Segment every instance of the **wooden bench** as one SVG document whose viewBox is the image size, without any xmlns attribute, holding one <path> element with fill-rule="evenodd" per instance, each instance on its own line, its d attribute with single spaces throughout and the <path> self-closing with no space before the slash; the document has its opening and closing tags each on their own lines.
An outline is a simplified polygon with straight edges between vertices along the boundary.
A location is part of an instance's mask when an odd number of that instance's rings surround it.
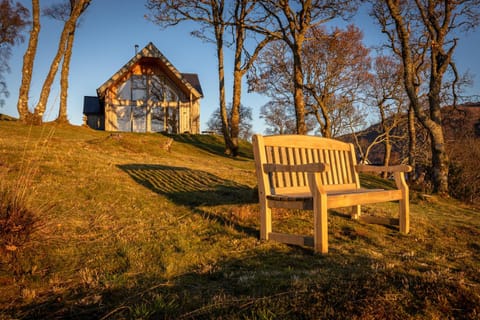
<svg viewBox="0 0 480 320">
<path fill-rule="evenodd" d="M 260 235 L 261 239 L 279 241 L 283 243 L 298 245 L 313 245 L 315 252 L 328 253 L 328 245 L 327 210 L 333 208 L 352 207 L 351 216 L 355 219 L 360 218 L 360 205 L 391 201 L 399 201 L 399 220 L 395 219 L 398 223 L 400 232 L 409 233 L 409 188 L 405 181 L 404 172 L 412 171 L 410 166 L 402 165 L 385 167 L 381 166 L 358 165 L 353 144 L 325 138 L 301 135 L 279 135 L 269 136 L 253 135 L 253 146 L 258 184 L 258 189 L 261 214 L 261 226 Z M 313 242 L 311 237 L 272 232 L 272 208 L 280 208 L 314 210 L 314 225 Z M 385 172 L 393 172 L 396 188 L 392 190 L 360 188 L 359 172 Z"/>
</svg>

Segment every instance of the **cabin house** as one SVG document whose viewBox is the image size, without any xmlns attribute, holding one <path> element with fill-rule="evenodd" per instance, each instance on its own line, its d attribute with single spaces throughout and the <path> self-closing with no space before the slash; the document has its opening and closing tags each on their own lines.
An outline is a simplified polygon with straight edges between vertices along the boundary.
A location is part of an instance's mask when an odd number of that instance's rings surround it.
<svg viewBox="0 0 480 320">
<path fill-rule="evenodd" d="M 150 43 L 140 51 L 117 72 L 97 89 L 97 96 L 84 96 L 84 124 L 94 129 L 110 131 L 133 132 L 150 132 L 187 133 L 200 134 L 200 100 L 203 96 L 202 89 L 197 74 L 179 72 L 153 44 Z"/>
</svg>

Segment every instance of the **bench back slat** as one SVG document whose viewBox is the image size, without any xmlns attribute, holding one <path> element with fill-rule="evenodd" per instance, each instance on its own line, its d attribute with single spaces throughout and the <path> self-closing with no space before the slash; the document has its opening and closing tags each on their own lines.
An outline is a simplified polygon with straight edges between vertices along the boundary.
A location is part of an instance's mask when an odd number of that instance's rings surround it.
<svg viewBox="0 0 480 320">
<path fill-rule="evenodd" d="M 291 165 L 319 162 L 330 164 L 330 170 L 321 174 L 322 183 L 327 191 L 334 191 L 352 189 L 359 187 L 358 175 L 355 171 L 356 160 L 354 148 L 352 144 L 347 143 L 335 140 L 318 137 L 301 135 L 285 135 L 265 136 L 255 135 L 253 138 L 254 150 L 257 172 L 258 177 L 262 179 L 265 190 L 266 195 L 295 192 L 309 192 L 306 173 L 296 172 L 278 172 L 268 175 L 263 172 L 262 165 L 267 163 L 270 164 L 286 164 Z M 259 190 L 262 188 L 259 182 Z"/>
</svg>

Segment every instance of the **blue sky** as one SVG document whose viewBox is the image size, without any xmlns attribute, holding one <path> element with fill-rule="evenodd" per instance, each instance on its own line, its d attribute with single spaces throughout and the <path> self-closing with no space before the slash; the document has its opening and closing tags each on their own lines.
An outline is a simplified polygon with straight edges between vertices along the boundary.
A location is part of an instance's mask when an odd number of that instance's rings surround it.
<svg viewBox="0 0 480 320">
<path fill-rule="evenodd" d="M 195 25 L 191 23 L 180 25 L 166 29 L 161 29 L 144 18 L 146 11 L 143 0 L 93 0 L 83 18 L 82 26 L 77 30 L 71 65 L 68 101 L 68 116 L 71 123 L 79 126 L 82 122 L 83 96 L 96 95 L 96 89 L 101 85 L 134 56 L 136 43 L 142 48 L 151 41 L 181 73 L 198 73 L 204 94 L 201 104 L 201 129 L 206 130 L 206 123 L 218 105 L 217 61 L 213 44 L 204 42 L 190 35 L 190 31 L 194 30 Z M 29 106 L 33 107 L 38 100 L 40 90 L 58 45 L 58 41 L 63 24 L 41 16 L 42 25 L 34 70 Z M 470 94 L 480 94 L 480 29 L 474 33 L 461 38 L 455 56 L 458 69 L 462 73 L 468 70 L 475 76 L 475 86 L 468 90 Z M 10 61 L 11 73 L 5 75 L 10 95 L 0 113 L 17 116 L 16 104 L 21 77 L 22 60 L 26 47 L 26 43 L 15 47 L 13 56 Z M 383 38 L 368 16 L 363 15 L 355 19 L 354 23 L 364 31 L 364 39 L 366 46 L 379 45 Z M 254 132 L 263 133 L 263 122 L 258 115 L 258 110 L 268 100 L 257 94 L 246 93 L 246 86 L 241 100 L 244 105 L 252 107 L 254 116 Z M 46 115 L 53 120 L 58 112 L 59 96 L 60 92 L 58 82 L 52 87 Z M 232 52 L 226 49 L 226 78 L 227 101 L 231 101 L 231 88 Z M 57 2 L 60 0 L 40 0 L 41 6 Z M 26 8 L 31 8 L 31 0 L 19 0 Z"/>
</svg>

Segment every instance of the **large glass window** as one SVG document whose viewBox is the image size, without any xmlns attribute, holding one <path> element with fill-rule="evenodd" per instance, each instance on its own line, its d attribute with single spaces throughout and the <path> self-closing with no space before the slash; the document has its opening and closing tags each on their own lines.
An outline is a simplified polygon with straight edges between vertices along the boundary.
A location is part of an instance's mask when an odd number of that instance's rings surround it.
<svg viewBox="0 0 480 320">
<path fill-rule="evenodd" d="M 117 98 L 120 100 L 131 100 L 131 82 L 132 81 L 128 80 L 124 82 L 118 87 Z"/>
<path fill-rule="evenodd" d="M 164 108 L 162 107 L 156 107 L 151 109 L 151 131 L 154 132 L 161 132 L 165 130 L 165 125 L 164 123 L 165 119 L 165 115 Z"/>
<path fill-rule="evenodd" d="M 138 107 L 134 106 L 118 106 L 116 110 L 117 117 L 118 131 L 129 132 L 146 132 L 146 112 L 145 108 Z"/>
<path fill-rule="evenodd" d="M 130 111 L 130 106 L 118 106 L 116 109 L 117 121 L 118 127 L 118 131 L 129 132 L 132 130 L 130 116 L 131 109 Z"/>
<path fill-rule="evenodd" d="M 154 74 L 150 79 L 149 88 L 150 92 L 149 93 L 150 99 L 153 101 L 169 101 L 169 102 L 178 100 L 178 96 L 175 92 L 171 83 L 164 77 L 160 77 Z"/>
<path fill-rule="evenodd" d="M 121 100 L 145 100 L 147 97 L 147 81 L 146 76 L 142 75 L 133 75 L 119 86 L 118 89 L 117 98 Z"/>
<path fill-rule="evenodd" d="M 137 107 L 133 106 L 135 107 L 132 107 L 132 131 L 135 132 L 146 132 L 146 110 L 145 108 Z"/>
<path fill-rule="evenodd" d="M 170 102 L 180 100 L 172 84 L 165 77 L 161 77 L 157 75 L 150 76 L 144 75 L 132 75 L 131 77 L 121 84 L 118 88 L 117 98 L 121 100 L 139 100 L 162 101 L 166 101 Z"/>
<path fill-rule="evenodd" d="M 130 79 L 132 83 L 132 99 L 130 100 L 146 100 L 147 98 L 147 81 L 146 76 L 142 75 L 135 75 L 130 78 Z"/>
</svg>

